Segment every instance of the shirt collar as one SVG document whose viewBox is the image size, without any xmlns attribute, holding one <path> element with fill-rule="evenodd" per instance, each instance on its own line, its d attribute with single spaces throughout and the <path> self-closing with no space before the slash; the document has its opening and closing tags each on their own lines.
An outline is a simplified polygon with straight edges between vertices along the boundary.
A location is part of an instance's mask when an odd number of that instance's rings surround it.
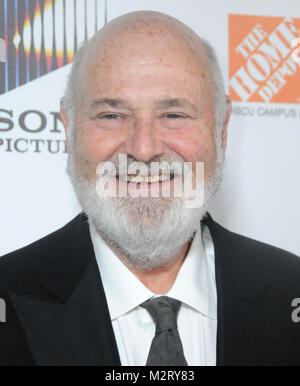
<svg viewBox="0 0 300 386">
<path fill-rule="evenodd" d="M 200 226 L 196 233 L 184 262 L 171 289 L 166 295 L 181 301 L 186 305 L 193 308 L 204 315 L 216 320 L 216 293 L 214 275 L 214 264 L 211 264 L 213 251 L 210 243 L 203 243 L 203 233 Z M 128 269 L 102 239 L 92 223 L 90 221 L 90 231 L 96 257 L 106 296 L 111 319 L 113 320 L 126 313 L 132 310 L 145 301 L 156 295 L 144 286 L 142 282 Z"/>
<path fill-rule="evenodd" d="M 166 296 L 172 297 L 193 308 L 204 315 L 213 319 L 217 319 L 216 308 L 216 289 L 214 268 L 214 253 L 212 240 L 210 236 L 208 228 L 204 225 L 200 226 L 195 235 L 188 253 L 172 287 Z"/>
</svg>

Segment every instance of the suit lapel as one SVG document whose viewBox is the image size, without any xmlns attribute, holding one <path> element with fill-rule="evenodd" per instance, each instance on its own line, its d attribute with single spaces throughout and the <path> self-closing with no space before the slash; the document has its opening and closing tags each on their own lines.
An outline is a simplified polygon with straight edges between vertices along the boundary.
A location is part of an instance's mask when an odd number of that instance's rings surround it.
<svg viewBox="0 0 300 386">
<path fill-rule="evenodd" d="M 121 365 L 101 279 L 94 253 L 85 215 L 80 215 L 54 235 L 44 247 L 39 249 L 41 265 L 40 274 L 35 282 L 10 291 L 10 296 L 35 361 L 39 365 Z M 208 225 L 214 242 L 218 306 L 217 365 L 241 365 L 283 363 L 288 357 L 289 341 L 276 326 L 272 326 L 272 317 L 275 311 L 270 307 L 272 296 L 272 284 L 267 275 L 259 273 L 250 255 L 234 241 L 231 233 L 213 221 L 209 215 L 203 221 Z"/>
<path fill-rule="evenodd" d="M 215 251 L 215 263 L 218 309 L 217 354 L 217 365 L 264 365 L 281 362 L 288 357 L 288 341 L 282 338 L 279 330 L 272 323 L 272 308 L 268 313 L 268 299 L 272 299 L 272 284 L 268 276 L 257 272 L 258 268 L 245 250 L 239 248 L 237 244 L 233 242 L 230 236 L 230 232 L 213 221 L 208 214 L 204 221 L 209 227 L 213 240 Z"/>
<path fill-rule="evenodd" d="M 22 290 L 10 291 L 10 296 L 25 334 L 36 364 L 41 365 L 120 365 L 120 361 L 102 283 L 94 253 L 85 216 L 80 215 L 60 231 L 53 240 L 57 245 L 49 243 L 49 247 L 42 258 L 43 264 L 37 283 Z"/>
</svg>

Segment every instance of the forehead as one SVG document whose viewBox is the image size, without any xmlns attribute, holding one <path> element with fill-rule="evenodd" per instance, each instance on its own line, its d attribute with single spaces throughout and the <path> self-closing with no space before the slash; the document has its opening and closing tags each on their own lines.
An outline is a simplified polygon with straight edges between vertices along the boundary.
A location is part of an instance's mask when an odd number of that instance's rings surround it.
<svg viewBox="0 0 300 386">
<path fill-rule="evenodd" d="M 81 72 L 81 90 L 85 95 L 90 94 L 96 95 L 126 91 L 132 92 L 135 90 L 141 93 L 154 93 L 159 92 L 169 94 L 179 89 L 197 93 L 201 90 L 209 91 L 211 78 L 207 56 L 204 48 L 198 42 L 185 40 L 179 34 L 167 29 L 157 27 L 156 29 L 137 30 L 133 29 L 122 33 L 107 34 L 91 44 L 86 55 L 84 67 Z"/>
</svg>

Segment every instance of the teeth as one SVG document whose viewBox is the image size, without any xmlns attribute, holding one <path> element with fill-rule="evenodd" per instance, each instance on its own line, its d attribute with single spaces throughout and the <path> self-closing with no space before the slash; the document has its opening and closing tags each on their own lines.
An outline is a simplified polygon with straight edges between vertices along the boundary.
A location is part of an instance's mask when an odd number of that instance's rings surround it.
<svg viewBox="0 0 300 386">
<path fill-rule="evenodd" d="M 145 181 L 144 177 L 140 176 L 127 176 L 129 177 L 128 181 L 131 182 L 136 183 L 140 183 L 145 182 Z"/>
<path fill-rule="evenodd" d="M 146 178 L 146 182 L 151 183 L 159 182 L 160 181 L 160 177 L 158 176 L 150 176 Z"/>
<path fill-rule="evenodd" d="M 166 181 L 167 181 L 171 179 L 171 176 L 169 175 L 161 175 L 163 176 L 159 176 L 159 181 L 163 181 L 161 182 Z"/>
<path fill-rule="evenodd" d="M 124 175 L 120 175 L 119 178 L 124 181 L 126 182 L 139 183 L 151 183 L 168 181 L 174 177 L 169 175 L 151 176 L 144 177 L 142 176 L 136 176 Z"/>
</svg>

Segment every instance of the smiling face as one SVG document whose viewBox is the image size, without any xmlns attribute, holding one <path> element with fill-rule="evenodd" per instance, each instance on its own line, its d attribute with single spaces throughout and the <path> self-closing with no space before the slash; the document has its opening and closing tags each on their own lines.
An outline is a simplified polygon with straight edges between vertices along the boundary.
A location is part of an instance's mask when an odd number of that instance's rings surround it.
<svg viewBox="0 0 300 386">
<path fill-rule="evenodd" d="M 213 82 L 206 51 L 198 37 L 185 26 L 157 20 L 127 16 L 108 25 L 102 33 L 91 40 L 80 64 L 76 94 L 76 114 L 74 118 L 74 143 L 69 162 L 69 172 L 76 191 L 83 207 L 102 235 L 120 247 L 123 253 L 137 266 L 150 268 L 168 259 L 192 236 L 206 210 L 206 206 L 194 212 L 183 207 L 183 201 L 173 198 L 167 200 L 163 198 L 138 200 L 118 199 L 102 200 L 95 195 L 96 171 L 99 163 L 118 159 L 119 154 L 126 154 L 130 159 L 150 165 L 151 161 L 162 161 L 167 158 L 192 163 L 195 172 L 195 162 L 205 162 L 205 182 L 214 179 L 212 186 L 217 186 L 221 176 L 215 176 L 217 157 L 215 119 Z M 62 118 L 67 131 L 69 126 L 62 110 Z M 142 265 L 141 256 L 145 259 Z M 164 240 L 169 240 L 168 246 Z"/>
<path fill-rule="evenodd" d="M 205 176 L 210 175 L 215 166 L 216 154 L 214 100 L 211 76 L 207 68 L 207 61 L 204 48 L 199 45 L 197 54 L 183 39 L 179 40 L 177 35 L 163 26 L 154 26 L 142 29 L 131 28 L 116 35 L 109 33 L 91 45 L 84 64 L 86 68 L 82 73 L 81 84 L 77 102 L 76 130 L 78 159 L 78 165 L 88 178 L 96 178 L 96 167 L 98 163 L 108 160 L 120 154 L 126 154 L 139 161 L 148 162 L 165 154 L 174 152 L 188 162 L 205 161 Z"/>
</svg>

